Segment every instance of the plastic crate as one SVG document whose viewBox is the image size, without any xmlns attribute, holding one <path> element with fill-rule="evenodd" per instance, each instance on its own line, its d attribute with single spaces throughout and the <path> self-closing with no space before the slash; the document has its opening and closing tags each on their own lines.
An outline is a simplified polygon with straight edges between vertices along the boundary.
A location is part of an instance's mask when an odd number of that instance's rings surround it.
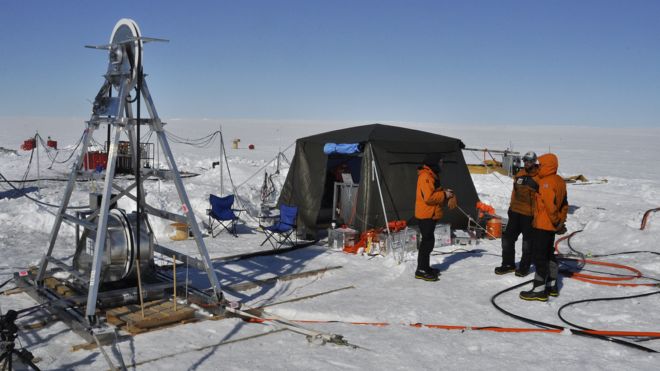
<svg viewBox="0 0 660 371">
<path fill-rule="evenodd" d="M 452 245 L 451 225 L 446 223 L 438 223 L 434 231 L 435 243 L 434 247 L 441 247 L 448 246 Z"/>
<path fill-rule="evenodd" d="M 345 247 L 354 245 L 357 241 L 357 237 L 358 233 L 356 230 L 348 228 L 338 228 L 334 229 L 328 229 L 328 247 L 333 248 L 331 249 L 341 250 Z"/>
</svg>

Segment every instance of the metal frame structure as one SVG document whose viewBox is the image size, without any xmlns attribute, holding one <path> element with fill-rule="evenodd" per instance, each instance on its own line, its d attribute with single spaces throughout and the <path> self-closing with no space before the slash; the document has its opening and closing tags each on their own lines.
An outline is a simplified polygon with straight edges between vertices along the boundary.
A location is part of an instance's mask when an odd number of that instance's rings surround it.
<svg viewBox="0 0 660 371">
<path fill-rule="evenodd" d="M 142 50 L 144 42 L 165 40 L 142 37 L 137 25 L 132 19 L 121 19 L 115 26 L 108 45 L 96 46 L 92 48 L 109 50 L 110 60 L 104 83 L 95 99 L 92 115 L 84 132 L 81 149 L 70 175 L 51 232 L 47 251 L 41 259 L 35 281 L 36 287 L 43 287 L 49 263 L 59 264 L 53 253 L 63 220 L 85 227 L 96 233 L 93 259 L 88 286 L 85 316 L 90 326 L 98 325 L 96 309 L 107 231 L 110 206 L 122 197 L 128 197 L 137 203 L 138 211 L 189 225 L 201 257 L 201 261 L 191 257 L 206 272 L 213 291 L 212 300 L 222 304 L 224 300 L 219 281 L 213 268 L 209 254 L 204 242 L 163 127 L 165 125 L 159 117 L 142 70 Z M 182 205 L 183 215 L 161 210 L 147 204 L 144 195 L 142 180 L 154 170 L 139 167 L 139 125 L 144 125 L 155 132 L 158 140 L 172 173 L 172 177 Z M 108 126 L 108 133 L 113 132 L 109 139 L 109 152 L 101 204 L 99 208 L 86 215 L 78 217 L 67 212 L 78 173 L 85 157 L 94 131 L 104 124 Z M 134 183 L 124 188 L 115 182 L 115 169 L 117 161 L 119 140 L 122 133 L 128 136 L 133 155 L 136 178 Z M 178 259 L 189 257 L 156 244 L 156 251 L 170 256 L 174 253 Z M 141 99 L 146 107 L 150 118 L 140 118 Z M 133 111 L 133 103 L 137 101 L 137 117 Z M 132 98 L 130 94 L 134 89 L 137 95 Z M 129 193 L 136 188 L 137 196 Z M 113 191 L 120 192 L 113 196 Z M 117 94 L 112 96 L 113 89 Z"/>
</svg>

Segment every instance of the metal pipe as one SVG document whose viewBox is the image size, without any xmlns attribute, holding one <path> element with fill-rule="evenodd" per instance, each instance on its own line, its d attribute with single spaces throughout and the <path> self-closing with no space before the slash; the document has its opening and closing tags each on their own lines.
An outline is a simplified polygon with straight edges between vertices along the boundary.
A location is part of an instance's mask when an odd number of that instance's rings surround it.
<svg viewBox="0 0 660 371">
<path fill-rule="evenodd" d="M 388 219 L 385 205 L 379 178 L 377 169 L 375 156 L 372 147 L 370 143 L 369 148 L 372 160 L 372 170 L 375 175 L 382 207 L 385 220 L 385 224 L 388 235 L 388 238 L 390 235 L 390 231 L 388 223 Z"/>
</svg>

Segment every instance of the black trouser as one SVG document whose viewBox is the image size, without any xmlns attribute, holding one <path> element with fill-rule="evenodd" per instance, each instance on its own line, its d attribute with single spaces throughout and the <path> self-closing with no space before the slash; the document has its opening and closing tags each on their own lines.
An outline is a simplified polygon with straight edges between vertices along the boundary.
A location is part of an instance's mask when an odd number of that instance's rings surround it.
<svg viewBox="0 0 660 371">
<path fill-rule="evenodd" d="M 502 236 L 502 266 L 515 266 L 515 244 L 521 232 L 523 236 L 522 251 L 522 255 L 518 269 L 522 271 L 529 271 L 532 260 L 532 242 L 533 238 L 532 227 L 532 216 L 528 216 L 509 210 L 508 211 L 508 222 Z"/>
<path fill-rule="evenodd" d="M 554 252 L 555 231 L 549 231 L 533 228 L 533 243 L 534 263 L 536 267 L 536 272 L 534 280 L 534 286 L 545 285 L 548 280 L 556 280 L 557 276 L 557 261 Z"/>
<path fill-rule="evenodd" d="M 435 241 L 434 231 L 436 226 L 437 220 L 431 219 L 418 219 L 419 223 L 419 227 L 421 235 L 421 241 L 419 245 L 417 269 L 428 270 L 430 267 L 430 255 L 434 247 Z"/>
</svg>

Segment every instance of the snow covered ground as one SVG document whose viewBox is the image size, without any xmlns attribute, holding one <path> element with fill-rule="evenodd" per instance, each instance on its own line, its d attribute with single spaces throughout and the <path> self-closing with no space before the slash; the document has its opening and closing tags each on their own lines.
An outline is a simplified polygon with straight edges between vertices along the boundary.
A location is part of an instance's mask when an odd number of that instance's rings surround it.
<svg viewBox="0 0 660 371">
<path fill-rule="evenodd" d="M 532 278 L 493 275 L 493 269 L 500 264 L 500 241 L 481 240 L 477 245 L 436 247 L 431 263 L 443 272 L 440 281 L 431 283 L 413 279 L 415 255 L 410 253 L 400 265 L 390 257 L 372 257 L 349 255 L 326 248 L 323 243 L 285 254 L 216 264 L 223 285 L 328 267 L 342 266 L 322 275 L 288 281 L 229 296 L 249 306 L 271 305 L 268 312 L 292 320 L 318 320 L 300 325 L 320 331 L 338 334 L 361 348 L 309 343 L 303 335 L 288 331 L 272 332 L 274 327 L 231 319 L 192 323 L 142 334 L 117 344 L 126 365 L 140 370 L 227 369 L 534 369 L 656 370 L 660 356 L 606 341 L 563 333 L 508 333 L 409 326 L 414 323 L 476 327 L 536 328 L 499 312 L 491 303 L 492 295 Z M 612 129 L 553 127 L 479 127 L 427 124 L 389 123 L 461 138 L 468 147 L 480 147 L 556 153 L 560 160 L 560 173 L 566 176 L 582 174 L 591 180 L 607 179 L 606 183 L 567 186 L 572 211 L 567 224 L 569 231 L 584 230 L 571 240 L 572 248 L 590 256 L 636 251 L 660 251 L 660 214 L 651 216 L 646 230 L 639 230 L 644 211 L 660 206 L 660 167 L 654 163 L 660 156 L 660 129 Z M 264 171 L 274 171 L 273 157 L 282 149 L 291 160 L 295 138 L 348 126 L 344 123 L 243 120 L 194 120 L 170 119 L 166 129 L 180 137 L 197 138 L 222 129 L 231 176 L 243 207 L 256 211 Z M 0 283 L 17 271 L 37 263 L 47 245 L 54 210 L 24 199 L 0 199 Z M 627 300 L 591 302 L 568 307 L 561 313 L 568 321 L 597 330 L 660 331 L 659 294 Z M 99 350 L 71 351 L 71 347 L 83 341 L 63 324 L 55 322 L 39 330 L 20 330 L 20 343 L 40 359 L 38 366 L 43 369 L 107 369 L 107 365 Z M 618 297 L 658 291 L 658 287 L 603 286 L 564 277 L 561 281 L 561 296 L 546 303 L 520 301 L 517 288 L 497 297 L 497 305 L 520 316 L 567 327 L 556 314 L 565 303 L 589 298 Z M 204 149 L 173 142 L 173 151 L 180 169 L 201 174 L 184 181 L 199 221 L 205 220 L 209 193 L 220 193 L 220 168 L 210 165 L 219 158 L 220 149 L 218 141 Z M 60 149 L 72 149 L 83 131 L 83 119 L 0 119 L 0 147 L 15 149 L 38 129 L 40 135 L 58 140 Z M 258 251 L 263 238 L 253 218 L 245 217 L 238 239 L 225 234 L 205 240 L 212 258 Z M 481 200 L 494 206 L 499 214 L 506 215 L 511 187 L 510 178 L 492 174 L 472 176 Z M 647 277 L 623 283 L 657 283 L 660 278 L 660 255 L 644 252 L 593 258 L 634 267 Z M 147 201 L 170 211 L 180 210 L 173 183 L 166 181 L 146 181 Z M 23 179 L 30 157 L 28 151 L 15 154 L 0 151 L 0 173 L 11 180 Z M 196 247 L 188 241 L 169 241 L 170 223 L 152 219 L 160 243 L 193 254 Z M 50 165 L 49 155 L 40 150 L 39 176 L 48 179 L 65 178 L 71 163 Z M 59 204 L 65 182 L 42 180 L 40 192 L 30 194 L 46 203 Z M 0 297 L 1 310 L 28 308 L 35 304 L 25 293 Z M 77 183 L 71 204 L 86 204 L 88 191 L 100 188 L 102 182 Z M 72 253 L 73 228 L 63 226 L 56 250 L 62 257 Z M 587 265 L 583 274 L 630 274 L 618 268 Z M 636 343 L 660 351 L 660 339 Z M 275 303 L 338 289 L 342 290 L 303 300 Z M 225 194 L 232 191 L 226 169 L 222 179 Z M 32 323 L 39 312 L 19 319 L 20 324 Z M 36 159 L 26 179 L 37 178 Z M 230 149 L 233 138 L 241 138 L 240 149 Z M 356 325 L 348 322 L 385 323 L 389 326 Z M 465 152 L 467 162 L 479 161 L 473 154 Z M 66 158 L 68 151 L 61 151 L 56 160 Z M 565 242 L 559 249 L 564 253 L 570 252 Z M 0 191 L 9 190 L 7 183 L 0 183 Z M 95 138 L 103 141 L 103 127 Z M 116 350 L 109 356 L 118 364 Z"/>
</svg>

